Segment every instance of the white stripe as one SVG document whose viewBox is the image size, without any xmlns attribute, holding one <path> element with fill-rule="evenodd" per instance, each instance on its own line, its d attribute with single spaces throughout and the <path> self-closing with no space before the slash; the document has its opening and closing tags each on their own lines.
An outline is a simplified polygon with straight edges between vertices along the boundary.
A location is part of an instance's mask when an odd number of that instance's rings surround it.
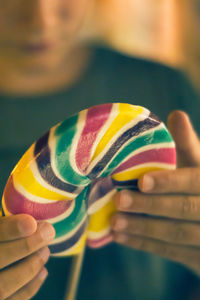
<svg viewBox="0 0 200 300">
<path fill-rule="evenodd" d="M 118 168 L 127 161 L 131 158 L 132 158 L 139 154 L 149 150 L 164 149 L 162 148 L 169 149 L 173 149 L 175 148 L 175 144 L 174 142 L 164 143 L 160 142 L 162 143 L 154 144 L 147 145 L 137 149 L 124 158 L 116 168 L 116 169 Z M 114 171 L 115 170 L 111 171 L 114 172 Z"/>
<path fill-rule="evenodd" d="M 129 129 L 135 126 L 137 123 L 146 119 L 148 115 L 145 115 L 145 113 L 149 115 L 149 111 L 146 110 L 146 111 L 135 118 L 126 124 L 121 128 L 116 133 L 113 137 L 108 143 L 101 153 L 91 162 L 89 167 L 87 171 L 87 174 L 91 172 L 91 171 L 94 167 L 104 156 L 112 146 L 123 133 Z M 115 155 L 116 157 L 116 154 L 122 149 L 121 147 Z M 138 134 L 137 136 L 132 139 L 139 137 L 138 136 Z M 124 146 L 125 147 L 127 143 L 125 143 Z M 131 140 L 127 141 L 130 142 L 130 141 Z"/>
<path fill-rule="evenodd" d="M 36 160 L 34 157 L 33 151 L 34 147 L 32 150 L 32 154 L 30 151 L 30 160 L 29 167 L 35 179 L 38 183 L 40 185 L 48 190 L 59 194 L 63 196 L 65 196 L 70 199 L 74 199 L 77 195 L 78 194 L 72 193 L 70 193 L 62 190 L 55 187 L 54 187 L 46 181 L 45 181 L 41 175 L 39 170 L 38 167 Z M 67 182 L 59 178 L 61 180 L 66 183 Z M 38 153 L 37 157 L 39 155 Z M 55 174 L 56 176 L 58 175 L 56 174 Z M 51 162 L 52 164 L 52 161 Z"/>
<path fill-rule="evenodd" d="M 176 166 L 172 164 L 163 163 L 151 162 L 150 163 L 146 163 L 138 165 L 133 167 L 117 173 L 113 174 L 113 178 L 114 177 L 117 175 L 119 175 L 127 172 L 132 171 L 143 168 L 147 168 L 151 167 L 155 168 L 168 169 L 172 170 L 176 168 Z M 125 179 L 121 180 L 119 181 L 122 181 L 123 183 L 124 180 Z M 116 179 L 117 180 L 118 182 L 118 179 Z"/>
<path fill-rule="evenodd" d="M 88 211 L 88 215 L 91 215 L 97 212 L 98 211 L 109 202 L 110 202 L 112 198 L 116 192 L 116 189 L 114 189 L 112 190 L 103 197 L 100 198 L 89 207 Z"/>
<path fill-rule="evenodd" d="M 34 195 L 30 193 L 20 184 L 14 180 L 13 179 L 13 184 L 15 189 L 21 194 L 29 200 L 34 202 L 37 203 L 42 204 L 46 204 L 58 202 L 58 200 L 53 200 L 40 197 Z"/>
<path fill-rule="evenodd" d="M 69 208 L 68 207 L 67 211 L 60 215 L 56 217 L 49 219 L 47 219 L 45 220 L 52 224 L 58 223 L 70 216 L 73 211 L 75 206 L 75 201 L 73 201 Z"/>
<path fill-rule="evenodd" d="M 79 170 L 76 164 L 76 154 L 79 141 L 86 122 L 87 112 L 88 111 L 87 109 L 80 112 L 79 115 L 76 128 L 76 133 L 72 141 L 69 158 L 71 167 L 73 168 L 74 172 L 75 172 L 83 176 L 86 175 L 80 170 Z"/>
<path fill-rule="evenodd" d="M 99 143 L 103 137 L 110 126 L 113 122 L 117 116 L 119 111 L 119 105 L 120 104 L 117 103 L 113 104 L 110 114 L 110 115 L 106 122 L 102 127 L 98 134 L 96 139 L 91 149 L 90 160 L 89 158 L 88 167 L 86 172 L 88 175 L 88 169 L 90 168 L 91 160 L 94 154 Z"/>
<path fill-rule="evenodd" d="M 56 143 L 55 130 L 56 130 L 58 126 L 54 126 L 50 131 L 49 139 L 48 143 L 50 151 L 51 166 L 53 171 L 57 178 L 58 178 L 63 182 L 68 184 L 75 185 L 69 182 L 60 174 L 58 170 L 57 171 L 55 156 L 56 158 Z M 78 189 L 78 184 L 77 187 Z M 81 186 L 81 183 L 80 184 Z"/>
<path fill-rule="evenodd" d="M 151 129 L 145 131 L 136 136 L 135 136 L 127 141 L 127 142 L 123 144 L 121 148 L 115 153 L 108 163 L 98 175 L 99 178 L 101 175 L 105 170 L 119 153 L 120 152 L 126 147 L 127 147 L 127 143 L 128 144 L 135 140 L 139 137 L 142 137 L 144 135 L 155 132 L 155 128 L 151 128 Z M 99 157 L 99 161 L 106 153 L 102 153 L 97 157 Z M 157 130 L 161 128 L 162 126 L 163 128 L 162 124 L 161 124 L 157 126 Z M 107 149 L 103 152 L 105 152 L 109 151 L 108 147 L 105 148 Z M 131 128 L 134 125 L 131 125 L 130 127 Z M 112 145 L 112 144 L 109 147 L 109 149 Z M 97 161 L 96 165 L 98 163 Z M 130 123 L 128 124 L 130 125 Z M 91 167 L 90 169 L 92 169 Z M 93 164 L 94 166 L 94 163 Z"/>
<path fill-rule="evenodd" d="M 60 237 L 53 240 L 50 245 L 51 245 L 55 244 L 60 243 L 71 238 L 79 229 L 85 221 L 87 217 L 87 215 L 84 216 L 84 217 L 78 225 L 72 230 L 66 234 L 65 234 Z"/>
<path fill-rule="evenodd" d="M 87 238 L 91 240 L 94 240 L 99 239 L 107 235 L 108 235 L 111 230 L 111 229 L 110 225 L 109 227 L 107 227 L 104 229 L 98 232 L 92 231 L 87 231 Z"/>
</svg>

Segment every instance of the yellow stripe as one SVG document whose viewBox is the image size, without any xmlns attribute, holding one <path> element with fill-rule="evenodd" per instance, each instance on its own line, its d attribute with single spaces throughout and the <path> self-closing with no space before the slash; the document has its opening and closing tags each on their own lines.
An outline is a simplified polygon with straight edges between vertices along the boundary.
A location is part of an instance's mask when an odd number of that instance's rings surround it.
<svg viewBox="0 0 200 300">
<path fill-rule="evenodd" d="M 3 195 L 2 200 L 2 206 L 5 216 L 8 216 L 12 214 L 7 210 L 5 203 L 5 200 Z"/>
<path fill-rule="evenodd" d="M 85 246 L 86 240 L 86 233 L 84 233 L 78 242 L 71 248 L 70 249 L 60 253 L 56 254 L 52 254 L 52 256 L 62 256 L 60 257 L 67 256 L 76 255 L 82 252 Z"/>
<path fill-rule="evenodd" d="M 74 255 L 78 254 L 83 251 L 84 247 L 85 247 L 86 239 L 86 234 L 85 232 L 81 238 L 73 248 L 74 249 L 72 249 L 66 254 L 69 255 Z"/>
<path fill-rule="evenodd" d="M 110 201 L 98 211 L 92 215 L 91 216 L 89 220 L 89 224 L 88 229 L 89 231 L 98 232 L 99 232 L 110 226 L 110 219 L 112 215 L 116 212 L 116 208 L 114 202 L 115 201 Z"/>
<path fill-rule="evenodd" d="M 23 156 L 12 173 L 13 177 L 14 183 L 18 183 L 23 186 L 25 190 L 26 190 L 33 195 L 43 198 L 51 200 L 66 200 L 71 199 L 66 196 L 56 192 L 49 190 L 40 184 L 36 179 L 29 166 L 30 166 L 31 162 L 35 160 L 33 153 L 34 145 L 32 145 L 29 149 Z"/>
<path fill-rule="evenodd" d="M 125 181 L 130 180 L 137 179 L 144 174 L 151 171 L 164 170 L 166 170 L 166 167 L 165 169 L 160 167 L 154 167 L 150 166 L 152 167 L 147 167 L 134 169 L 118 173 L 113 175 L 112 178 L 118 181 Z"/>
<path fill-rule="evenodd" d="M 120 129 L 128 123 L 134 119 L 143 112 L 144 109 L 142 107 L 138 106 L 133 106 L 129 104 L 120 103 L 119 106 L 119 111 L 117 116 L 107 130 L 99 143 L 92 158 L 93 161 L 104 149 L 109 142 Z"/>
</svg>

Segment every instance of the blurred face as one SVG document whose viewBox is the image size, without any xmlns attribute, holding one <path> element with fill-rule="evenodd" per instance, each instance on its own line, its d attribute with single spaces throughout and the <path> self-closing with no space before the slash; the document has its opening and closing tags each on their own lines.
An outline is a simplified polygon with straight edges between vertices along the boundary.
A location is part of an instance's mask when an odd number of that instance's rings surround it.
<svg viewBox="0 0 200 300">
<path fill-rule="evenodd" d="M 180 24 L 182 39 L 182 47 L 184 58 L 183 64 L 186 69 L 196 85 L 196 86 L 200 93 L 200 0 L 193 0 L 191 1 L 185 0 L 181 2 L 181 19 L 180 17 L 181 22 Z"/>
<path fill-rule="evenodd" d="M 75 43 L 90 1 L 91 0 L 0 0 L 0 63 L 7 64 L 9 68 L 19 69 L 23 71 L 34 71 L 36 69 L 44 69 L 53 68 L 58 65 L 62 64 L 68 53 L 72 48 Z"/>
</svg>

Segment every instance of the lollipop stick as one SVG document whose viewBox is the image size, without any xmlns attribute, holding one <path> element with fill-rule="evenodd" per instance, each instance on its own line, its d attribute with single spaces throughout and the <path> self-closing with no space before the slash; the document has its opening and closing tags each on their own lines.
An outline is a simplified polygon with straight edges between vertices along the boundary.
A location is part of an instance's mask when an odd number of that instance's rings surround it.
<svg viewBox="0 0 200 300">
<path fill-rule="evenodd" d="M 69 282 L 68 282 L 64 300 L 75 300 L 78 287 L 79 280 L 82 268 L 84 256 L 85 251 L 85 247 L 82 252 L 73 258 L 72 263 L 70 274 Z"/>
</svg>

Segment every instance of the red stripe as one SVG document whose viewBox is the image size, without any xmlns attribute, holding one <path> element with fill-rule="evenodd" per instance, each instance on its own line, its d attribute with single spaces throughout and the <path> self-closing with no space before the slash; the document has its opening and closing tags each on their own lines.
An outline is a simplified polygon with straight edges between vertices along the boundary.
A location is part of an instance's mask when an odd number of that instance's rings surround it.
<svg viewBox="0 0 200 300">
<path fill-rule="evenodd" d="M 81 172 L 85 172 L 88 166 L 90 161 L 91 151 L 99 132 L 109 118 L 113 104 L 104 104 L 106 105 L 96 106 L 89 109 L 88 110 L 85 125 L 81 134 L 78 144 L 75 157 L 76 159 L 76 163 L 78 168 Z"/>
<path fill-rule="evenodd" d="M 72 204 L 73 201 L 70 200 L 66 201 L 58 201 L 51 203 L 37 203 L 28 199 L 23 195 L 16 190 L 13 184 L 13 179 L 14 178 L 10 177 L 5 189 L 4 195 L 6 208 L 12 214 L 22 214 L 20 213 L 28 214 L 32 216 L 37 220 L 45 220 L 56 217 L 62 214 L 67 211 Z"/>
<path fill-rule="evenodd" d="M 111 233 L 109 233 L 109 234 L 99 239 L 94 239 L 96 240 L 91 239 L 87 239 L 87 245 L 92 248 L 97 248 L 102 247 L 109 243 L 113 241 L 113 237 Z"/>
<path fill-rule="evenodd" d="M 141 164 L 153 162 L 161 163 L 165 163 L 175 165 L 176 163 L 176 153 L 175 148 L 162 148 L 160 149 L 154 149 L 148 150 L 133 156 L 119 166 L 113 173 L 114 174 L 124 171 L 130 168 Z"/>
</svg>

